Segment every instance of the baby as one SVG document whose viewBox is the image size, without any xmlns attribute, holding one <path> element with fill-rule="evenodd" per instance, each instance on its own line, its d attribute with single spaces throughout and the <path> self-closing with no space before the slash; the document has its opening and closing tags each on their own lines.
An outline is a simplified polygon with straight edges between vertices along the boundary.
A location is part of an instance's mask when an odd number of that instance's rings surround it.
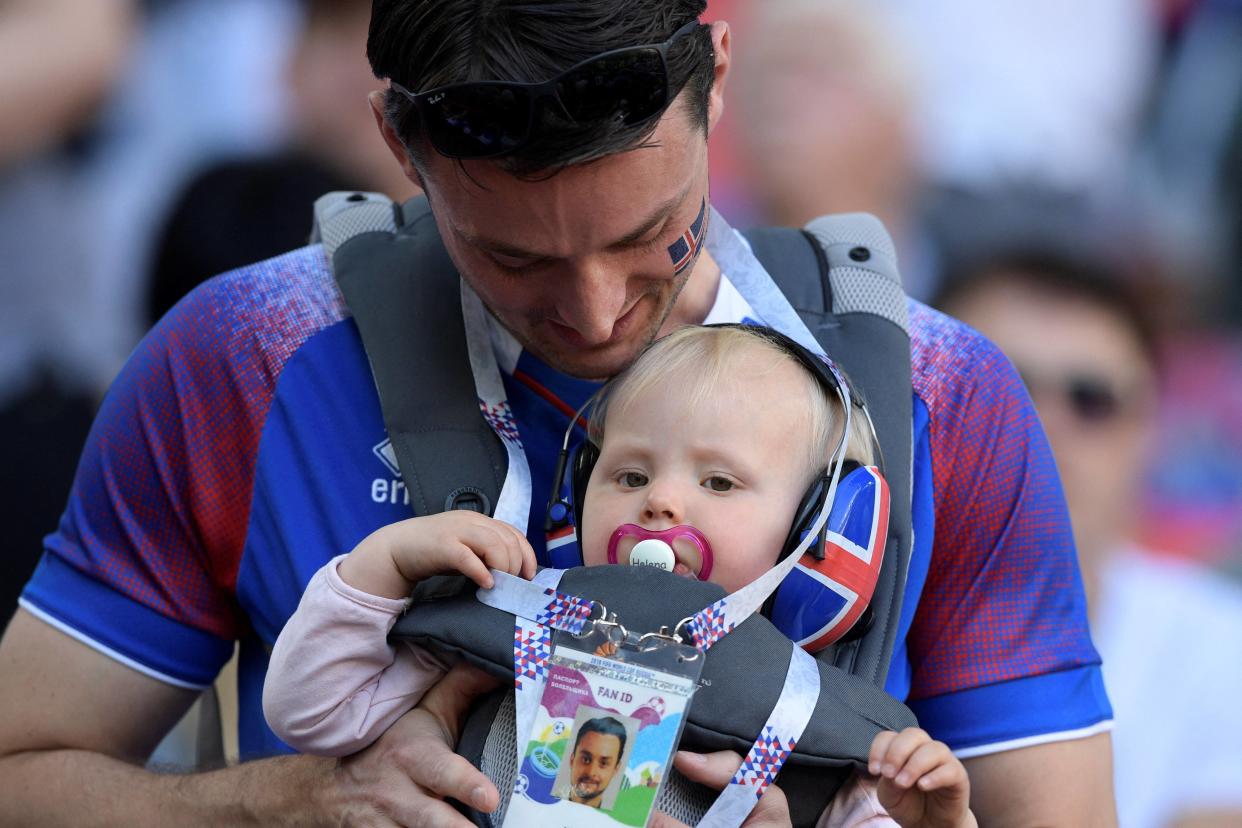
<svg viewBox="0 0 1242 828">
<path fill-rule="evenodd" d="M 606 387 L 593 411 L 588 434 L 600 451 L 587 483 L 579 529 L 584 565 L 607 564 L 614 531 L 625 525 L 658 531 L 688 525 L 707 538 L 711 566 L 688 545 L 674 544 L 673 571 L 688 577 L 704 576 L 733 593 L 773 567 L 804 495 L 841 440 L 841 403 L 823 383 L 761 328 L 733 327 L 686 327 L 656 342 Z M 486 589 L 494 584 L 490 568 L 529 578 L 535 574 L 535 555 L 525 537 L 512 526 L 473 512 L 457 511 L 406 520 L 377 530 L 347 555 L 332 560 L 313 577 L 298 608 L 275 644 L 264 690 L 264 711 L 275 733 L 299 751 L 343 757 L 365 747 L 419 700 L 445 669 L 430 653 L 409 645 L 389 646 L 386 636 L 415 584 L 432 575 L 458 571 Z M 966 772 L 946 746 L 914 728 L 898 733 L 882 732 L 873 741 L 868 768 L 877 779 L 857 777 L 839 793 L 819 824 L 829 826 L 896 824 L 908 828 L 973 826 Z M 864 465 L 872 461 L 865 417 L 854 416 L 845 456 Z"/>
</svg>

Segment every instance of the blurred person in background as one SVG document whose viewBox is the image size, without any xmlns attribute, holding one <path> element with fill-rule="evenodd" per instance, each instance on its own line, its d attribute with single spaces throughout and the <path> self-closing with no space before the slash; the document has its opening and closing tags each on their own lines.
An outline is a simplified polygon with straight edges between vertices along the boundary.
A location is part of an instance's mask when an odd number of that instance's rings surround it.
<svg viewBox="0 0 1242 828">
<path fill-rule="evenodd" d="M 994 253 L 964 268 L 948 285 L 938 305 L 989 336 L 1012 359 L 1027 384 L 1053 448 L 1067 496 L 1097 646 L 1115 713 L 1115 778 L 1120 824 L 1126 828 L 1222 827 L 1242 825 L 1242 723 L 1242 664 L 1236 656 L 1242 633 L 1242 592 L 1231 582 L 1184 561 L 1154 554 L 1134 542 L 1145 470 L 1161 476 L 1184 459 L 1154 441 L 1160 381 L 1158 351 L 1148 311 L 1108 266 L 1039 246 Z"/>
<path fill-rule="evenodd" d="M 6 619 L 16 606 L 21 585 L 35 568 L 45 535 L 54 532 L 100 397 L 144 330 L 140 293 L 152 238 L 175 183 L 206 157 L 265 145 L 281 133 L 283 118 L 276 73 L 299 17 L 294 0 L 12 0 L 0 4 L 0 335 L 0 515 L 6 530 L 5 552 L 0 559 L 0 611 Z M 194 763 L 193 715 L 154 754 L 151 761 L 178 766 Z"/>
<path fill-rule="evenodd" d="M 897 245 L 905 287 L 914 296 L 926 299 L 935 281 L 933 255 L 919 217 L 922 184 L 917 155 L 914 74 L 902 43 L 879 7 L 859 0 L 785 0 L 752 4 L 745 9 L 740 25 L 750 36 L 738 45 L 737 89 L 734 96 L 740 115 L 733 127 L 741 157 L 741 183 L 759 223 L 799 227 L 825 213 L 869 212 L 881 218 Z"/>
<path fill-rule="evenodd" d="M 187 292 L 208 277 L 300 247 L 308 241 L 315 198 L 333 190 L 355 189 L 381 192 L 400 202 L 418 192 L 393 161 L 376 129 L 365 96 L 379 85 L 366 61 L 365 46 L 371 7 L 370 0 L 302 0 L 304 18 L 283 73 L 289 109 L 289 138 L 271 152 L 220 158 L 196 173 L 184 187 L 166 220 L 156 245 L 147 296 L 147 324 L 154 324 Z"/>
<path fill-rule="evenodd" d="M 13 0 L 0 4 L 0 252 L 0 434 L 0 519 L 5 527 L 5 551 L 0 557 L 0 612 L 6 618 L 38 558 L 42 536 L 55 527 L 94 411 L 96 388 L 65 333 L 82 319 L 73 317 L 84 262 L 80 249 L 72 243 L 35 249 L 26 241 L 47 227 L 65 225 L 65 205 L 75 196 L 70 177 L 79 166 L 90 125 L 123 72 L 138 23 L 137 0 Z M 73 239 L 72 227 L 64 227 L 67 238 Z"/>
<path fill-rule="evenodd" d="M 87 5 L 71 0 L 9 0 L 0 6 L 0 108 L 0 171 L 6 171 L 18 162 L 58 144 L 92 118 L 122 70 L 135 25 L 137 0 L 95 0 Z"/>
<path fill-rule="evenodd" d="M 1234 0 L 1161 0 L 1166 15 L 1162 70 L 1151 92 L 1150 113 L 1142 137 L 1136 175 L 1138 192 L 1165 244 L 1177 259 L 1181 279 L 1192 289 L 1197 311 L 1213 324 L 1236 329 L 1242 326 L 1242 4 Z"/>
</svg>

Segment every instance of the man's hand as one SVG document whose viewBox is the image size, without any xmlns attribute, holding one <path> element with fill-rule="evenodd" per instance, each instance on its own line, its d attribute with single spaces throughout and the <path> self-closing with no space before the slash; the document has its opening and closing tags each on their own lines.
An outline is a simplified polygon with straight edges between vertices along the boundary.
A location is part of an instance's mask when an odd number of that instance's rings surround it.
<svg viewBox="0 0 1242 828">
<path fill-rule="evenodd" d="M 499 792 L 483 773 L 453 751 L 466 710 L 474 699 L 497 686 L 497 680 L 474 668 L 460 663 L 429 691 L 419 706 L 407 713 L 370 747 L 340 762 L 334 774 L 335 786 L 325 794 L 327 812 L 340 815 L 340 825 L 399 826 L 406 828 L 469 828 L 472 824 L 442 799 L 453 798 L 484 812 L 494 811 L 499 803 Z"/>
<path fill-rule="evenodd" d="M 679 751 L 674 756 L 674 767 L 689 779 L 717 790 L 723 790 L 742 763 L 742 757 L 731 751 L 702 754 Z M 755 808 L 743 824 L 743 828 L 789 828 L 792 824 L 785 796 L 778 786 L 770 785 Z M 650 828 L 689 828 L 682 823 L 662 813 L 656 812 L 650 823 Z"/>
<path fill-rule="evenodd" d="M 473 698 L 495 684 L 473 668 L 456 667 L 374 746 L 342 762 L 309 756 L 290 756 L 249 762 L 209 773 L 163 775 L 144 770 L 140 764 L 197 694 L 156 680 L 95 651 L 20 609 L 0 642 L 0 828 L 8 826 L 182 826 L 337 826 L 344 825 L 469 826 L 468 822 L 440 800 L 449 795 L 489 812 L 500 800 L 492 783 L 452 751 L 462 716 Z"/>
</svg>

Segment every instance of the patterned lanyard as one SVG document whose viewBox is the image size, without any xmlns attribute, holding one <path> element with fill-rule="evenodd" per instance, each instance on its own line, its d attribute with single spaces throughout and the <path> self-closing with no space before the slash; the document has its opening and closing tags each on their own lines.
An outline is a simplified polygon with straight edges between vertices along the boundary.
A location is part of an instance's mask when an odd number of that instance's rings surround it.
<svg viewBox="0 0 1242 828">
<path fill-rule="evenodd" d="M 787 335 L 814 353 L 822 355 L 823 349 L 757 258 L 746 241 L 713 207 L 710 214 L 706 240 L 707 247 L 723 274 L 727 274 L 730 282 L 765 324 Z"/>
<path fill-rule="evenodd" d="M 489 330 L 488 313 L 479 297 L 463 280 L 461 284 L 462 305 L 468 352 L 480 407 L 488 424 L 501 440 L 507 452 L 508 469 L 493 515 L 526 534 L 532 494 L 531 477 L 519 431 L 507 397 Z"/>
</svg>

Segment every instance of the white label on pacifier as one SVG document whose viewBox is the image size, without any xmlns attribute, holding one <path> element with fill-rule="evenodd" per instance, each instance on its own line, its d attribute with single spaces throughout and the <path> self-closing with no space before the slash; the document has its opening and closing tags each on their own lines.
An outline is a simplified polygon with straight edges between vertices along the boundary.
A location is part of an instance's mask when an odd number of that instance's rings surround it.
<svg viewBox="0 0 1242 828">
<path fill-rule="evenodd" d="M 674 569 L 676 560 L 673 550 L 669 544 L 662 540 L 653 538 L 648 538 L 637 543 L 630 552 L 629 559 L 629 565 L 648 566 L 663 569 L 670 572 Z"/>
</svg>

